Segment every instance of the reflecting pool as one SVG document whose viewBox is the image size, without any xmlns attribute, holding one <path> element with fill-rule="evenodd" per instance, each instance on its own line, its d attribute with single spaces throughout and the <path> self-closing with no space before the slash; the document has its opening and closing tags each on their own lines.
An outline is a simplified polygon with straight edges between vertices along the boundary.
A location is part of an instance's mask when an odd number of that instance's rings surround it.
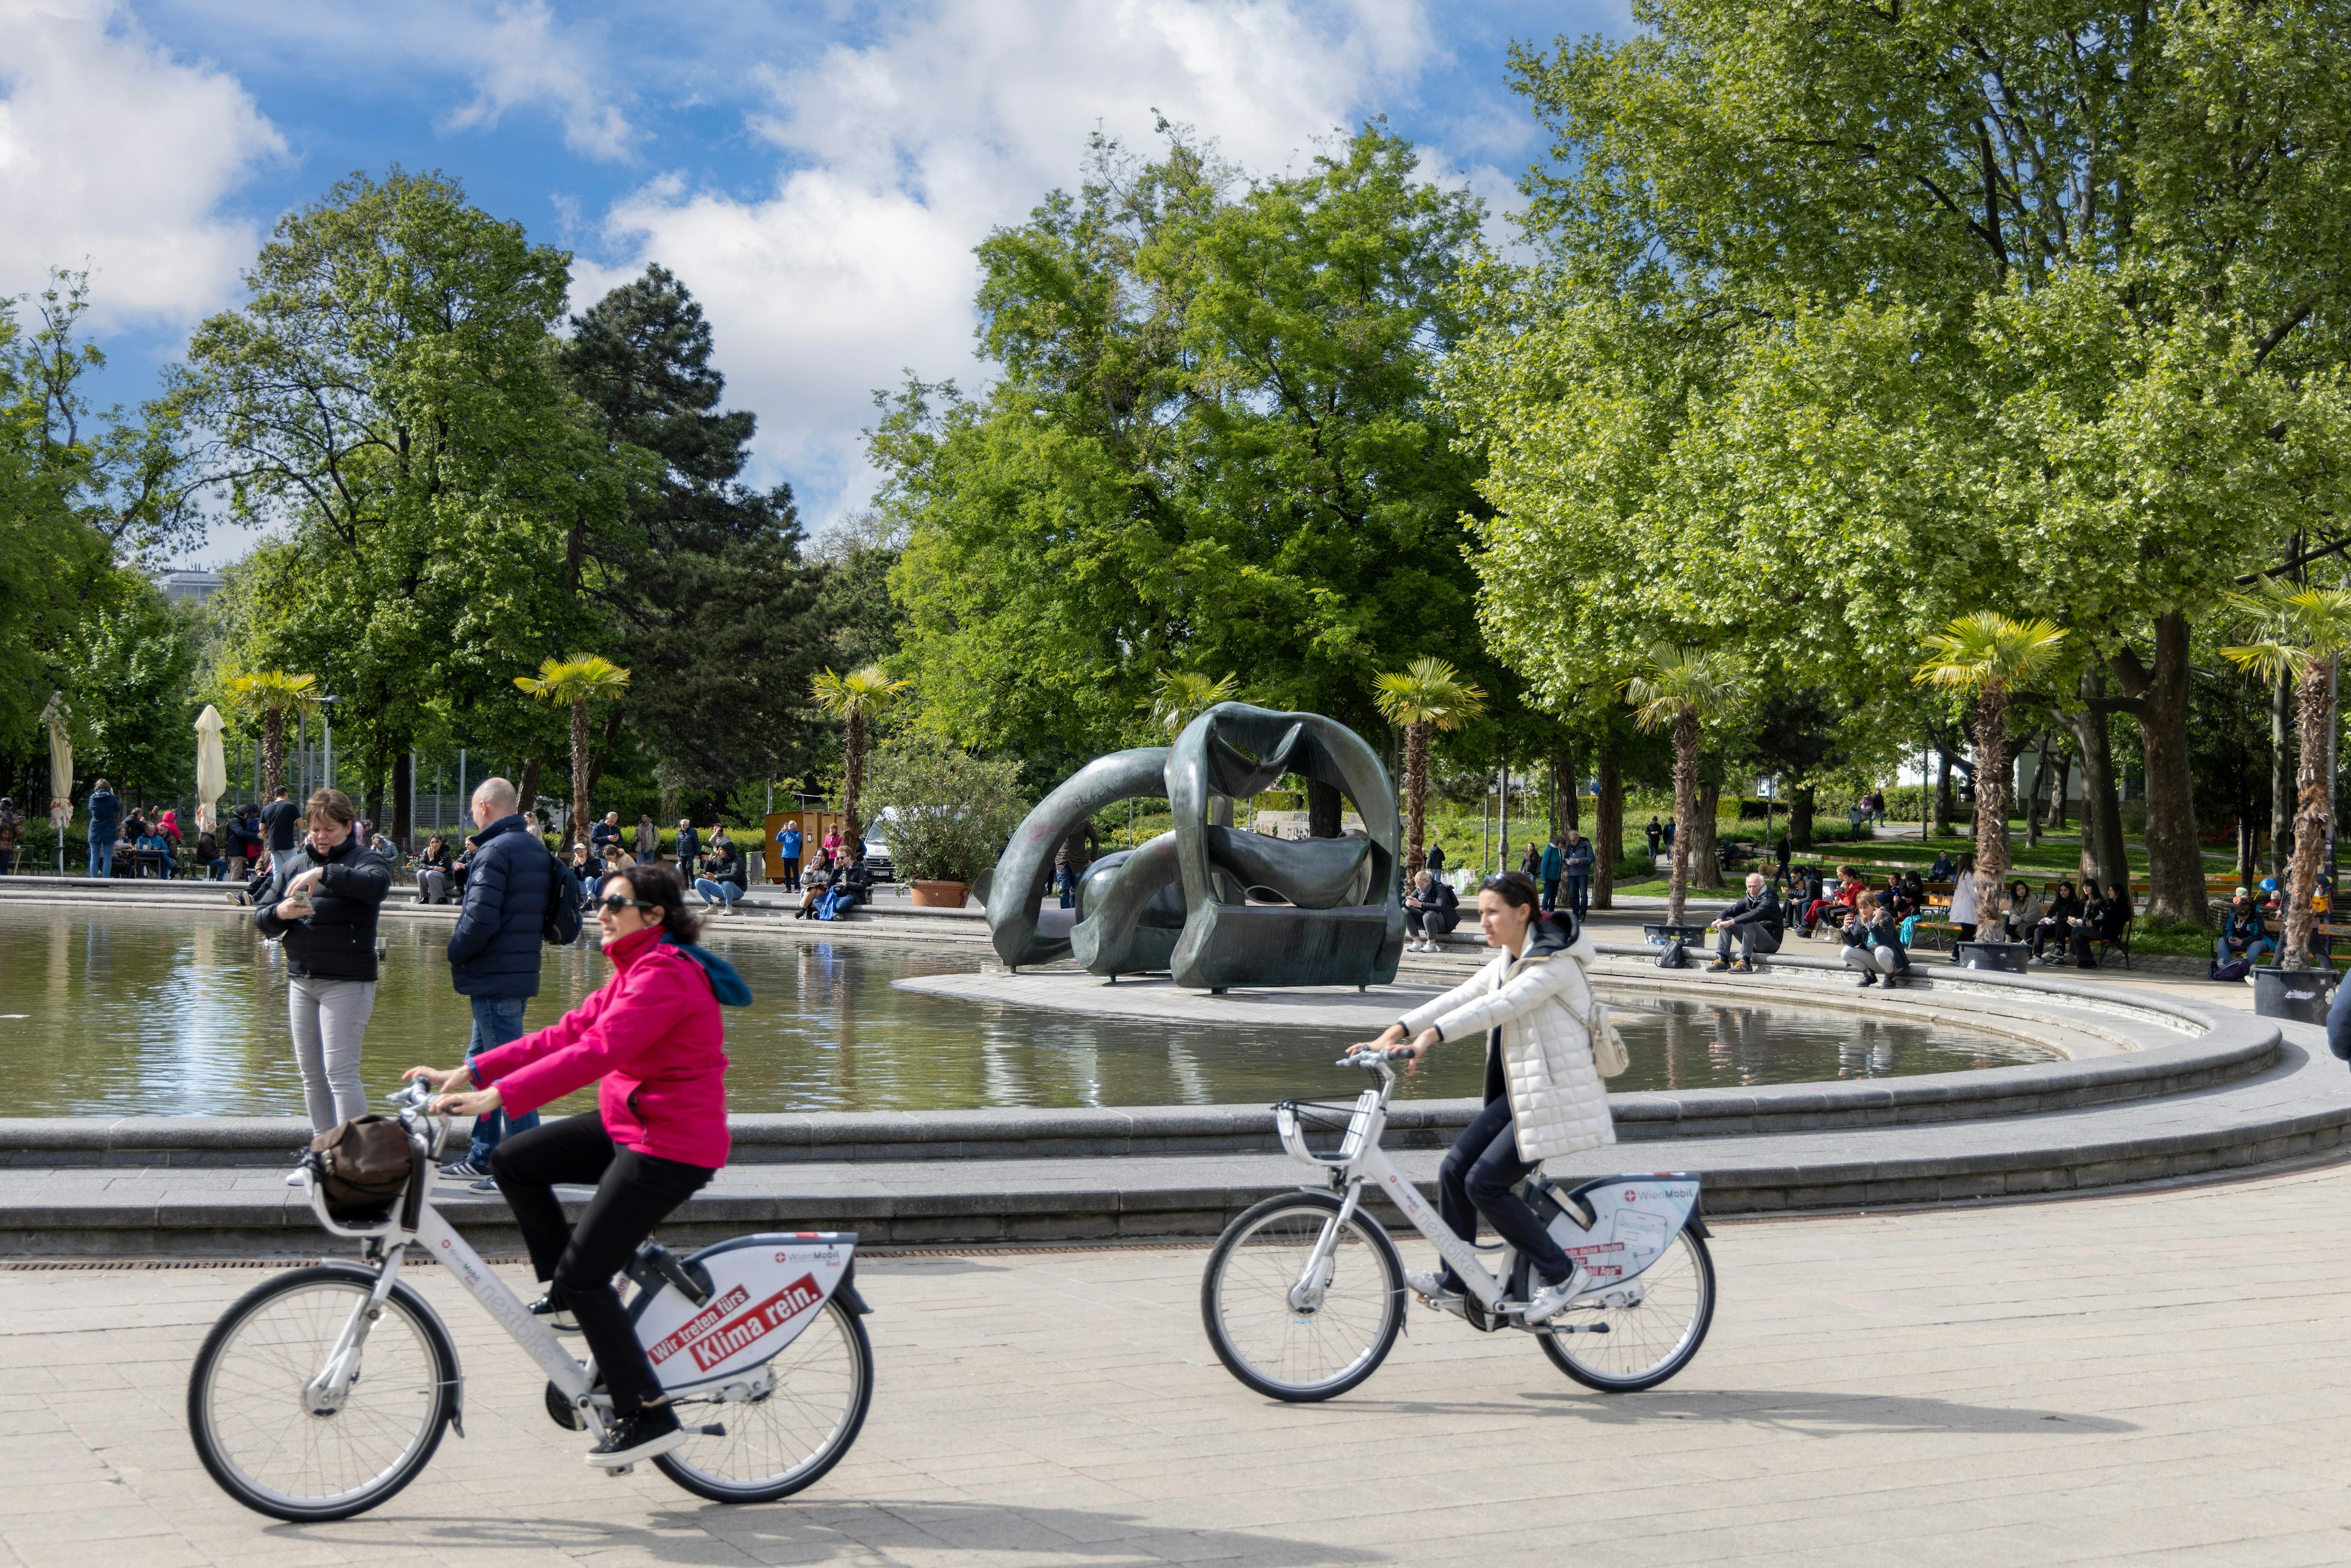
<svg viewBox="0 0 2351 1568">
<path fill-rule="evenodd" d="M 731 1107 L 740 1112 L 1261 1103 L 1291 1094 L 1352 1092 L 1361 1078 L 1330 1064 L 1356 1030 L 1193 1026 L 986 1005 L 893 989 L 901 976 L 976 969 L 983 955 L 732 930 L 717 923 L 707 939 L 744 973 L 757 1000 L 728 1012 Z M 0 908 L 0 1115 L 300 1114 L 301 1096 L 286 1033 L 282 956 L 239 912 Z M 1957 1071 L 2042 1059 L 2045 1052 L 1967 1030 L 1854 1018 L 1833 1010 L 1677 1002 L 1617 1009 L 1634 1065 L 1611 1089 L 1680 1089 Z M 363 1064 L 371 1093 L 390 1090 L 407 1065 L 450 1065 L 461 1058 L 470 1012 L 448 984 L 443 922 L 386 919 L 387 954 Z M 550 951 L 526 1026 L 542 1027 L 604 980 L 610 967 L 592 946 Z M 1407 1079 L 1402 1092 L 1414 1097 L 1468 1096 L 1479 1092 L 1481 1052 L 1457 1047 Z"/>
</svg>

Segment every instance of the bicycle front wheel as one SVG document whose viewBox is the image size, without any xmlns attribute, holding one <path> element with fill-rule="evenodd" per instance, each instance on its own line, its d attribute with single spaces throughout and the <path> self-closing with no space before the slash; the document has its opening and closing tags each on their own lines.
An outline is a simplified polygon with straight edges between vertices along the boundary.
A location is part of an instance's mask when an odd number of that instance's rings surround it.
<svg viewBox="0 0 2351 1568">
<path fill-rule="evenodd" d="M 710 1500 L 730 1503 L 772 1501 L 797 1493 L 832 1469 L 855 1441 L 869 1408 L 873 1379 L 870 1341 L 857 1314 L 836 1295 L 786 1349 L 729 1388 L 701 1396 L 681 1395 L 675 1401 L 680 1420 L 687 1426 L 719 1425 L 724 1436 L 695 1435 L 683 1447 L 653 1458 L 655 1466 L 681 1487 Z"/>
<path fill-rule="evenodd" d="M 188 1416 L 193 1441 L 206 1469 L 229 1495 L 259 1512 L 299 1523 L 353 1516 L 392 1497 L 429 1463 L 454 1411 L 458 1374 L 455 1354 L 437 1317 L 407 1285 L 396 1285 L 371 1323 L 347 1392 L 332 1398 L 305 1393 L 325 1370 L 344 1329 L 365 1311 L 377 1280 L 374 1271 L 349 1264 L 325 1263 L 281 1274 L 246 1292 L 216 1323 L 198 1352 L 189 1382 Z"/>
<path fill-rule="evenodd" d="M 1339 1225 L 1341 1200 L 1328 1195 L 1302 1192 L 1268 1199 L 1241 1215 L 1223 1234 L 1210 1254 L 1202 1286 L 1202 1314 L 1211 1346 L 1226 1368 L 1243 1384 L 1267 1396 L 1297 1403 L 1325 1400 L 1353 1388 L 1375 1371 L 1392 1347 L 1402 1324 L 1405 1297 L 1401 1260 L 1384 1231 L 1358 1211 Z M 1306 1275 L 1326 1228 L 1336 1230 L 1319 1281 Z"/>
<path fill-rule="evenodd" d="M 1698 1353 L 1709 1326 L 1715 1298 L 1714 1271 L 1703 1239 L 1686 1229 L 1647 1270 L 1624 1284 L 1589 1292 L 1535 1332 L 1545 1354 L 1571 1378 L 1599 1392 L 1635 1392 L 1656 1386 L 1674 1375 Z"/>
</svg>

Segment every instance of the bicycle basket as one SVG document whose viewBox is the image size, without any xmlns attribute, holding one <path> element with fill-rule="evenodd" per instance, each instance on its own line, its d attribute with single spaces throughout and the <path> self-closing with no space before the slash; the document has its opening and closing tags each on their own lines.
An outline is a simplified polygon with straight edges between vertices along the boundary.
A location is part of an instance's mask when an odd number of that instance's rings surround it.
<svg viewBox="0 0 2351 1568">
<path fill-rule="evenodd" d="M 371 1113 L 341 1124 L 315 1138 L 309 1146 L 317 1159 L 318 1183 L 328 1211 L 337 1218 L 378 1216 L 401 1194 L 413 1170 L 413 1151 L 406 1130 L 399 1122 Z"/>
<path fill-rule="evenodd" d="M 1341 1162 L 1354 1156 L 1360 1137 L 1361 1118 L 1367 1116 L 1375 1093 L 1347 1102 L 1288 1100 L 1275 1105 L 1277 1129 L 1285 1145 L 1298 1157 L 1327 1163 Z"/>
</svg>

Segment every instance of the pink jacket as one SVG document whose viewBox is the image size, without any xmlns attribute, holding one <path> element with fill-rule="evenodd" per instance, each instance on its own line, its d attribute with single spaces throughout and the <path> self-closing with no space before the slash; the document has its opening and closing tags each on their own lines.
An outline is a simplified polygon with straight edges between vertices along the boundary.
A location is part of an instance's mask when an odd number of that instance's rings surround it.
<svg viewBox="0 0 2351 1568">
<path fill-rule="evenodd" d="M 605 950 L 615 965 L 613 977 L 558 1022 L 476 1057 L 470 1075 L 478 1085 L 497 1084 L 506 1111 L 517 1116 L 544 1105 L 601 1078 L 598 1101 L 606 1130 L 617 1144 L 646 1155 L 713 1169 L 725 1166 L 729 1150 L 725 1085 L 724 1027 L 709 981 L 694 960 L 650 929 L 632 934 Z"/>
</svg>

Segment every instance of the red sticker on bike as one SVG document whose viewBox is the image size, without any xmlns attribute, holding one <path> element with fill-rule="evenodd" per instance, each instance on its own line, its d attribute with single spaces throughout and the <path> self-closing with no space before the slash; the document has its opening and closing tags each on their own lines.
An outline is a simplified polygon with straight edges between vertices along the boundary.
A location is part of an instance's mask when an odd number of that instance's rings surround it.
<svg viewBox="0 0 2351 1568">
<path fill-rule="evenodd" d="M 688 1344 L 706 1333 L 748 1299 L 747 1290 L 738 1285 L 675 1331 L 647 1349 L 648 1359 L 657 1365 Z"/>
<path fill-rule="evenodd" d="M 688 1346 L 698 1369 L 705 1372 L 726 1361 L 821 1301 L 823 1294 L 811 1275 L 806 1275 L 759 1304 L 748 1309 Z"/>
</svg>

